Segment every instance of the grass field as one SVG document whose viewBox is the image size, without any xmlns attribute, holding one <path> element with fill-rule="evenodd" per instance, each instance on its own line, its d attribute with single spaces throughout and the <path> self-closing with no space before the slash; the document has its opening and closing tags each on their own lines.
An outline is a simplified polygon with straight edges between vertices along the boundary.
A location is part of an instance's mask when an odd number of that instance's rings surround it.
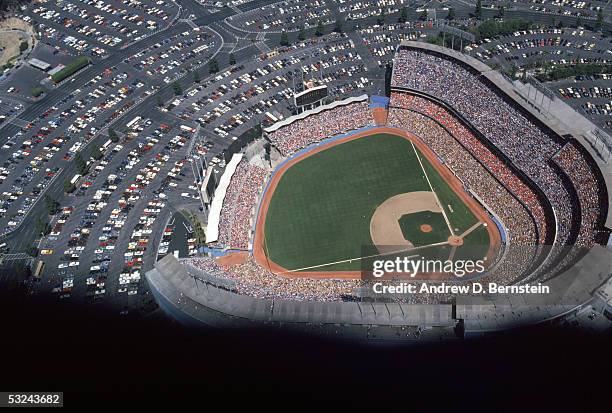
<svg viewBox="0 0 612 413">
<path fill-rule="evenodd" d="M 372 244 L 369 226 L 372 215 L 378 206 L 393 195 L 416 191 L 431 191 L 414 148 L 407 139 L 391 134 L 374 134 L 340 144 L 301 160 L 286 170 L 272 196 L 265 220 L 264 248 L 270 260 L 291 271 L 361 257 L 363 248 Z M 459 234 L 476 223 L 477 219 L 424 157 L 419 153 L 424 168 L 453 228 L 457 228 Z M 447 240 L 449 231 L 441 213 L 424 213 L 404 215 L 400 221 L 403 235 L 417 246 Z M 360 261 L 355 261 L 317 267 L 316 271 L 360 270 Z M 426 234 L 416 229 L 422 224 L 430 224 L 435 231 Z M 488 234 L 484 231 L 485 239 L 477 238 L 488 246 Z"/>
<path fill-rule="evenodd" d="M 425 211 L 402 216 L 399 220 L 400 226 L 406 239 L 411 240 L 416 247 L 423 246 L 446 241 L 451 234 L 441 213 L 435 213 L 428 211 Z M 421 224 L 426 224 L 432 226 L 432 231 L 428 233 L 422 232 L 420 228 Z"/>
</svg>

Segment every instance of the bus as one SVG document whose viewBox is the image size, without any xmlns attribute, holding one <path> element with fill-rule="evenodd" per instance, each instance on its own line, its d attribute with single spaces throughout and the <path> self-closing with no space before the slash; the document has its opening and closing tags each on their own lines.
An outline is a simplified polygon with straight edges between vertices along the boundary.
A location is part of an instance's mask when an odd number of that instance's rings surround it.
<svg viewBox="0 0 612 413">
<path fill-rule="evenodd" d="M 136 116 L 136 117 L 126 124 L 127 129 L 128 128 L 131 128 L 133 126 L 138 122 L 142 119 L 141 118 L 140 116 Z"/>
<path fill-rule="evenodd" d="M 187 132 L 191 132 L 192 133 L 196 131 L 197 130 L 193 128 L 186 125 L 182 125 L 181 124 L 180 129 Z"/>
<path fill-rule="evenodd" d="M 34 277 L 39 279 L 42 277 L 42 273 L 44 269 L 45 263 L 44 265 L 44 261 L 40 260 L 36 263 L 35 270 L 33 274 Z"/>
<path fill-rule="evenodd" d="M 72 185 L 76 185 L 75 184 L 81 176 L 80 174 L 76 174 L 71 180 L 70 182 Z"/>
<path fill-rule="evenodd" d="M 274 124 L 274 123 L 278 122 L 278 118 L 271 113 L 269 112 L 265 112 L 266 119 L 267 118 L 270 122 L 270 123 Z"/>
<path fill-rule="evenodd" d="M 113 141 L 109 139 L 109 140 L 105 142 L 102 146 L 102 151 L 106 151 L 109 146 L 110 146 L 112 142 Z"/>
</svg>

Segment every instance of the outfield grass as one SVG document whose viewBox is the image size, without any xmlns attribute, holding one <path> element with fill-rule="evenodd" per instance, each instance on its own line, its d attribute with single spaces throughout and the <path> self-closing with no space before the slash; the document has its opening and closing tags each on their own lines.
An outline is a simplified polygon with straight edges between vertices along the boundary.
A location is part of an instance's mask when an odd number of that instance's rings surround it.
<svg viewBox="0 0 612 413">
<path fill-rule="evenodd" d="M 455 259 L 474 260 L 482 259 L 487 253 L 489 246 L 489 235 L 486 227 L 481 225 L 466 236 L 463 240 L 463 246 L 457 249 L 455 256 Z"/>
<path fill-rule="evenodd" d="M 362 256 L 362 247 L 371 245 L 369 226 L 373 213 L 382 202 L 395 195 L 408 192 L 430 190 L 411 143 L 402 137 L 390 134 L 375 134 L 341 144 L 313 155 L 298 162 L 285 171 L 272 196 L 265 221 L 265 249 L 270 259 L 285 268 L 292 270 L 325 264 Z M 471 224 L 467 221 L 468 209 L 452 191 L 426 159 L 421 158 L 436 192 L 440 190 L 442 202 L 451 204 L 455 215 L 463 217 L 458 227 L 470 226 L 477 221 L 474 216 Z M 312 269 L 318 271 L 360 270 L 360 261 L 356 261 Z M 424 243 L 418 236 L 430 237 L 434 234 L 419 233 L 413 242 Z"/>
<path fill-rule="evenodd" d="M 423 166 L 430 180 L 432 188 L 437 195 L 440 202 L 451 224 L 456 235 L 460 235 L 474 225 L 478 220 L 469 208 L 467 208 L 463 202 L 454 191 L 447 183 L 437 172 L 433 166 L 425 160 L 423 156 L 419 151 L 419 156 L 423 162 Z"/>
</svg>

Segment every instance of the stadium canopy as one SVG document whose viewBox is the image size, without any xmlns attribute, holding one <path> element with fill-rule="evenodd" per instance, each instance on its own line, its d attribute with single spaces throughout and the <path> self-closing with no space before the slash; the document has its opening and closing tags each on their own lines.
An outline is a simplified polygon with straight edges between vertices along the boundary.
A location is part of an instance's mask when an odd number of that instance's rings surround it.
<svg viewBox="0 0 612 413">
<path fill-rule="evenodd" d="M 311 115 L 317 114 L 327 110 L 357 102 L 362 102 L 368 100 L 368 95 L 364 94 L 356 97 L 352 97 L 337 101 L 330 104 L 319 106 L 316 108 L 309 110 L 307 110 L 297 115 L 294 115 L 278 122 L 264 129 L 265 132 L 269 133 L 273 132 L 294 122 L 305 118 Z"/>
<path fill-rule="evenodd" d="M 227 189 L 234 173 L 244 154 L 240 153 L 236 153 L 232 157 L 229 163 L 228 163 L 217 188 L 212 202 L 210 212 L 208 216 L 208 220 L 205 237 L 207 243 L 218 241 L 219 233 L 219 229 L 220 215 Z"/>
</svg>

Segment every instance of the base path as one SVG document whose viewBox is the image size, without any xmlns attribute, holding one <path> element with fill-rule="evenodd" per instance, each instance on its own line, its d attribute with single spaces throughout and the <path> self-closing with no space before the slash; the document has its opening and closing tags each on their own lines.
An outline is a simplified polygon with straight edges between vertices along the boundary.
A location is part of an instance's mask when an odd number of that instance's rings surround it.
<svg viewBox="0 0 612 413">
<path fill-rule="evenodd" d="M 338 145 L 370 135 L 387 133 L 396 135 L 411 141 L 414 145 L 443 178 L 467 207 L 471 210 L 478 220 L 486 223 L 486 227 L 490 240 L 488 252 L 486 257 L 488 263 L 492 263 L 499 252 L 501 243 L 501 237 L 494 222 L 478 202 L 465 191 L 462 184 L 449 169 L 441 164 L 436 154 L 418 137 L 401 129 L 386 127 L 377 127 L 313 146 L 311 150 L 282 164 L 272 176 L 262 197 L 258 211 L 253 244 L 253 256 L 259 265 L 278 275 L 291 278 L 340 279 L 362 279 L 361 271 L 324 271 L 324 265 L 331 265 L 332 263 L 317 266 L 321 271 L 291 271 L 270 260 L 266 253 L 265 238 L 265 220 L 269 206 L 275 190 L 283 175 L 291 166 L 312 155 Z M 416 281 L 449 279 L 446 274 L 437 274 L 421 273 Z M 346 257 L 346 261 L 360 261 L 362 257 Z M 441 212 L 438 205 L 436 212 Z"/>
</svg>

